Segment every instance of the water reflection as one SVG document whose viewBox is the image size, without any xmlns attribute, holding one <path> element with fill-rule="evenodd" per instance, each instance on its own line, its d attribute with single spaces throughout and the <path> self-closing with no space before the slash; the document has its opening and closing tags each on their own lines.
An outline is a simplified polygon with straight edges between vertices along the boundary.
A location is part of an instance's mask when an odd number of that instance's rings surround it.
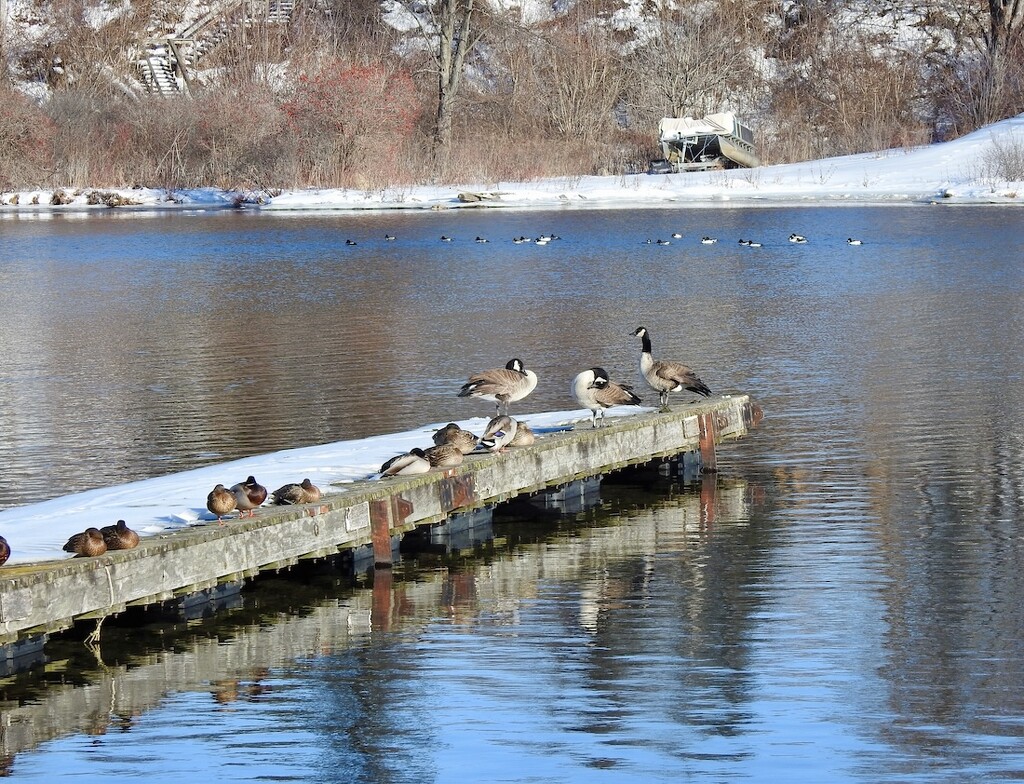
<svg viewBox="0 0 1024 784">
<path fill-rule="evenodd" d="M 632 329 L 646 320 L 658 346 L 684 353 L 716 391 L 751 391 L 768 414 L 756 434 L 719 453 L 719 482 L 684 490 L 654 479 L 645 487 L 605 481 L 599 508 L 568 522 L 533 509 L 526 520 L 495 520 L 496 545 L 434 559 L 366 588 L 338 586 L 330 576 L 256 591 L 228 618 L 155 633 L 151 644 L 123 632 L 126 648 L 104 640 L 101 664 L 69 652 L 43 672 L 6 680 L 1 731 L 18 776 L 41 778 L 51 769 L 181 779 L 207 767 L 229 777 L 332 778 L 342 769 L 354 781 L 545 780 L 614 780 L 1010 781 L 1024 768 L 1022 568 L 1024 300 L 1017 225 L 1000 209 L 794 209 L 368 216 L 81 221 L 5 222 L 0 259 L 0 334 L 7 356 L 0 386 L 0 506 L 252 452 L 402 428 L 484 411 L 453 397 L 467 373 L 518 353 L 543 379 L 525 411 L 567 407 L 566 369 L 600 364 L 627 377 L 637 358 Z M 649 248 L 637 240 L 673 232 L 772 238 L 757 253 L 732 246 Z M 566 238 L 543 249 L 493 241 L 540 230 Z M 492 238 L 485 246 L 437 242 L 441 233 Z M 156 685 L 151 693 L 130 681 L 137 669 Z M 783 239 L 795 230 L 812 240 L 796 249 Z M 844 246 L 847 235 L 868 238 L 861 249 Z M 389 230 L 402 242 L 374 242 Z"/>
<path fill-rule="evenodd" d="M 4 684 L 5 723 L 1 743 L 19 775 L 41 775 L 31 751 L 44 743 L 49 764 L 76 766 L 83 741 L 102 738 L 96 771 L 114 776 L 137 754 L 166 755 L 178 739 L 208 732 L 205 723 L 224 711 L 244 714 L 254 737 L 240 738 L 235 728 L 230 744 L 248 747 L 260 771 L 274 770 L 273 752 L 292 732 L 366 774 L 354 780 L 380 780 L 373 771 L 381 766 L 409 781 L 423 765 L 422 748 L 409 735 L 437 743 L 438 710 L 452 710 L 457 684 L 467 672 L 479 699 L 488 696 L 488 678 L 516 678 L 515 669 L 525 664 L 524 679 L 537 655 L 576 658 L 583 690 L 593 689 L 604 708 L 575 715 L 571 732 L 632 735 L 629 704 L 609 692 L 611 682 L 637 679 L 655 684 L 662 675 L 649 669 L 650 661 L 679 647 L 680 630 L 668 625 L 657 636 L 637 635 L 627 608 L 640 604 L 656 610 L 652 629 L 683 609 L 653 585 L 689 574 L 684 614 L 701 627 L 720 628 L 730 650 L 737 643 L 719 603 L 720 589 L 709 590 L 698 577 L 719 548 L 736 548 L 747 530 L 749 497 L 744 484 L 711 482 L 661 500 L 630 485 L 603 488 L 603 506 L 568 520 L 546 515 L 528 524 L 517 517 L 494 523 L 498 539 L 478 548 L 477 557 L 424 555 L 418 564 L 408 561 L 397 576 L 381 571 L 365 589 L 327 573 L 307 572 L 302 580 L 264 579 L 245 595 L 245 604 L 213 618 L 132 628 L 106 627 L 98 652 L 67 639 L 51 644 L 46 671 L 12 676 Z M 730 670 L 713 644 L 690 655 L 726 678 Z M 156 732 L 168 732 L 159 740 L 160 751 L 145 750 Z M 540 650 L 530 638 L 539 625 L 545 629 Z M 528 699 L 532 687 L 526 681 L 512 699 Z M 396 732 L 406 739 L 398 750 L 390 745 Z M 706 685 L 700 688 L 729 691 L 736 687 Z M 190 766 L 211 763 L 201 754 Z M 440 693 L 445 707 L 433 705 Z"/>
</svg>

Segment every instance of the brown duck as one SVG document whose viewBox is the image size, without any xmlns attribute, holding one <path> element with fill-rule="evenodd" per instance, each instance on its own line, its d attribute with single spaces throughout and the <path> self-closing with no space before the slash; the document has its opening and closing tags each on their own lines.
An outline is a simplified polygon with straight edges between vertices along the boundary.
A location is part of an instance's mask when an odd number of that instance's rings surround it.
<svg viewBox="0 0 1024 784">
<path fill-rule="evenodd" d="M 93 526 L 83 532 L 71 536 L 62 549 L 66 552 L 75 553 L 76 557 L 92 557 L 104 554 L 108 550 L 102 532 Z"/>
<path fill-rule="evenodd" d="M 207 500 L 207 509 L 216 516 L 219 523 L 223 524 L 223 516 L 235 510 L 237 505 L 235 495 L 222 484 L 217 484 L 215 488 L 209 493 Z"/>
<path fill-rule="evenodd" d="M 300 483 L 289 483 L 275 490 L 271 495 L 274 503 L 280 505 L 297 505 L 311 503 L 321 500 L 321 490 L 313 484 L 308 477 Z"/>
<path fill-rule="evenodd" d="M 422 451 L 432 467 L 451 467 L 461 465 L 464 459 L 464 454 L 459 445 L 451 442 L 436 445 Z"/>
<path fill-rule="evenodd" d="M 463 454 L 468 454 L 476 448 L 478 441 L 477 436 L 470 431 L 463 429 L 455 423 L 450 423 L 433 434 L 433 441 L 435 445 L 452 444 L 456 445 Z"/>
<path fill-rule="evenodd" d="M 138 533 L 128 527 L 124 520 L 118 520 L 116 524 L 100 528 L 107 550 L 123 550 L 132 549 L 138 546 L 140 539 Z"/>
</svg>

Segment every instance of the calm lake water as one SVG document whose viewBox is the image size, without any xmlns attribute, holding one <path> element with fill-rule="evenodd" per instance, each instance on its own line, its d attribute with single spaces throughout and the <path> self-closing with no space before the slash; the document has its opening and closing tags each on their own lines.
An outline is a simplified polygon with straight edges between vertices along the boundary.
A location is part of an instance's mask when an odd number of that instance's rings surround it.
<svg viewBox="0 0 1024 784">
<path fill-rule="evenodd" d="M 567 387 L 577 370 L 599 363 L 624 380 L 634 380 L 640 323 L 651 329 L 655 354 L 689 362 L 716 393 L 749 392 L 767 414 L 756 433 L 719 451 L 719 474 L 691 484 L 644 471 L 606 479 L 594 507 L 561 517 L 510 507 L 495 516 L 493 541 L 451 554 L 410 556 L 393 573 L 353 582 L 323 570 L 259 581 L 214 619 L 107 628 L 97 653 L 69 638 L 48 645 L 46 665 L 0 680 L 0 746 L 8 774 L 24 780 L 137 778 L 149 781 L 544 782 L 994 782 L 1024 780 L 1024 281 L 1022 215 L 1015 208 L 849 207 L 351 214 L 149 213 L 0 217 L 0 508 L 262 452 L 368 435 L 487 413 L 488 405 L 454 398 L 468 374 L 520 356 L 542 381 L 518 412 L 575 408 Z M 512 236 L 562 236 L 546 246 L 512 244 Z M 809 236 L 807 246 L 786 242 L 791 231 Z M 668 247 L 644 243 L 684 233 Z"/>
</svg>

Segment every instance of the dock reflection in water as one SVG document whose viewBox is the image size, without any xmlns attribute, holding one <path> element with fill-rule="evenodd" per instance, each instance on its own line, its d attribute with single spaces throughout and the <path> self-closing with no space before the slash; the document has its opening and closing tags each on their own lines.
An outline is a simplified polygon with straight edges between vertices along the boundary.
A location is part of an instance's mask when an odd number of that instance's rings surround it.
<svg viewBox="0 0 1024 784">
<path fill-rule="evenodd" d="M 261 580 L 239 598 L 240 605 L 215 617 L 183 623 L 156 623 L 137 628 L 108 626 L 95 653 L 71 638 L 50 644 L 45 670 L 10 677 L 3 682 L 4 720 L 2 743 L 10 771 L 31 778 L 57 769 L 66 774 L 128 775 L 142 756 L 145 769 L 169 765 L 163 775 L 228 775 L 244 747 L 246 776 L 313 780 L 303 767 L 336 753 L 354 780 L 413 780 L 416 769 L 426 781 L 437 773 L 420 743 L 439 748 L 447 742 L 447 725 L 436 712 L 459 710 L 457 698 L 499 696 L 518 667 L 549 657 L 592 658 L 576 688 L 601 694 L 603 682 L 641 664 L 650 640 L 636 639 L 636 650 L 624 658 L 623 640 L 601 642 L 603 635 L 622 633 L 608 623 L 624 604 L 666 602 L 651 585 L 663 570 L 690 572 L 688 590 L 677 598 L 684 616 L 714 616 L 715 594 L 698 575 L 715 549 L 739 546 L 749 528 L 749 489 L 742 483 L 708 482 L 685 490 L 659 482 L 673 494 L 665 498 L 634 486 L 609 483 L 600 493 L 600 506 L 569 517 L 529 510 L 530 523 L 519 518 L 515 507 L 499 508 L 494 527 L 497 538 L 475 548 L 407 560 L 397 571 L 378 571 L 370 587 L 360 587 L 324 570 Z M 581 704 L 571 723 L 602 738 L 609 729 Z M 491 717 L 499 745 L 527 741 Z M 531 700 L 532 685 L 525 681 L 508 696 L 515 702 Z M 539 623 L 547 628 L 544 651 L 528 640 Z M 295 743 L 298 758 L 280 759 L 281 747 Z M 488 667 L 496 655 L 503 661 L 499 669 Z M 391 770 L 382 779 L 370 769 Z"/>
</svg>

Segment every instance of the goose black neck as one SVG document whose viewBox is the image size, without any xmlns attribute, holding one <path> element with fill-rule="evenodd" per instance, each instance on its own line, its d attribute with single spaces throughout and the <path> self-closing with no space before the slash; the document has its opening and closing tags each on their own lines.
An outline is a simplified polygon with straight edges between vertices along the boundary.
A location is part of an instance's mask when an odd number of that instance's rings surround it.
<svg viewBox="0 0 1024 784">
<path fill-rule="evenodd" d="M 646 332 L 641 335 L 642 345 L 642 353 L 652 353 L 652 348 L 651 341 L 648 334 Z"/>
</svg>

